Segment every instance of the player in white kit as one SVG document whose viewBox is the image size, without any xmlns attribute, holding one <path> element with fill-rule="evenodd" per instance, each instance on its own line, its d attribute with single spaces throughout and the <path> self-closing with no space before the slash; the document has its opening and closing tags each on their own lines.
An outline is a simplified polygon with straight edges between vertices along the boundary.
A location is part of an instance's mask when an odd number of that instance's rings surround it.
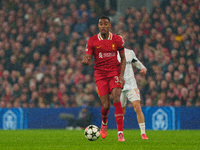
<svg viewBox="0 0 200 150">
<path fill-rule="evenodd" d="M 131 102 L 137 115 L 137 119 L 141 132 L 141 138 L 144 139 L 148 139 L 145 132 L 145 122 L 143 113 L 141 109 L 140 100 L 141 102 L 140 96 L 140 92 L 137 86 L 137 84 L 134 76 L 134 72 L 132 67 L 132 63 L 133 64 L 139 69 L 141 74 L 145 75 L 147 71 L 146 67 L 138 60 L 133 50 L 127 49 L 125 48 L 126 66 L 124 74 L 125 84 L 123 90 L 122 88 L 120 99 L 123 110 L 124 116 L 127 102 L 127 99 Z M 118 58 L 119 62 L 121 61 L 119 56 L 118 54 Z"/>
</svg>

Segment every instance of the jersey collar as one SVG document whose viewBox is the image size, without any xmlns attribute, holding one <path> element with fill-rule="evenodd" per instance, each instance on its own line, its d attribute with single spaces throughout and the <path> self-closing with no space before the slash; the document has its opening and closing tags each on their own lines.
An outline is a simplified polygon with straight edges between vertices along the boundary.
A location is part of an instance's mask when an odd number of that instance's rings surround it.
<svg viewBox="0 0 200 150">
<path fill-rule="evenodd" d="M 110 31 L 109 34 L 107 41 L 108 40 L 112 40 L 113 35 Z M 98 37 L 99 40 L 104 40 L 99 32 Z"/>
</svg>

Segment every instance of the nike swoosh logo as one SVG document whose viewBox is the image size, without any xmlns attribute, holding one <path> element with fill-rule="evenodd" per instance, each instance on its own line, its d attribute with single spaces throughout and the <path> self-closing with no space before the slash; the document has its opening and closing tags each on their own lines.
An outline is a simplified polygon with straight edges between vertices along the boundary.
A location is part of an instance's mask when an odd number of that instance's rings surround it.
<svg viewBox="0 0 200 150">
<path fill-rule="evenodd" d="M 101 47 L 102 46 L 98 46 L 97 49 Z"/>
</svg>

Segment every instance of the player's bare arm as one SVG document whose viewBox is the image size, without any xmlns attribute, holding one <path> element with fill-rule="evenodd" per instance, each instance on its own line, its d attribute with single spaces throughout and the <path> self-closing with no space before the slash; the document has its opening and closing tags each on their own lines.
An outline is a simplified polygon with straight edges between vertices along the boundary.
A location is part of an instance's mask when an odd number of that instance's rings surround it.
<svg viewBox="0 0 200 150">
<path fill-rule="evenodd" d="M 126 62 L 125 53 L 119 53 L 121 58 L 121 65 L 120 63 L 121 67 L 121 73 L 120 71 L 119 81 L 121 81 L 122 85 L 123 88 L 125 83 L 124 77 L 124 73 L 126 65 Z"/>
<path fill-rule="evenodd" d="M 91 60 L 91 56 L 92 55 L 86 54 L 84 58 L 81 62 L 85 65 L 89 65 Z"/>
</svg>

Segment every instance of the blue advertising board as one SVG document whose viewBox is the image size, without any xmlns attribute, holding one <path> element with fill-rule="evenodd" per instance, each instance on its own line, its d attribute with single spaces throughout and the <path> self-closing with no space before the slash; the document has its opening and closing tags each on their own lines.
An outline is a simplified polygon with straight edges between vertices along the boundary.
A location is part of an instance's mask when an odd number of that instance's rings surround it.
<svg viewBox="0 0 200 150">
<path fill-rule="evenodd" d="M 0 129 L 8 130 L 25 129 L 27 128 L 26 119 L 25 114 L 24 116 L 24 112 L 22 108 L 13 108 L 11 109 L 0 109 Z"/>
<path fill-rule="evenodd" d="M 145 112 L 145 119 L 146 127 L 147 129 L 158 130 L 171 130 L 180 129 L 180 126 L 179 122 L 180 117 L 177 115 L 178 109 L 175 109 L 175 107 L 146 107 Z"/>
<path fill-rule="evenodd" d="M 27 109 L 27 119 L 28 117 L 27 124 L 29 129 L 42 129 L 61 128 L 65 128 L 68 124 L 68 122 L 64 120 L 60 119 L 59 115 L 62 113 L 72 114 L 77 117 L 79 112 L 82 109 L 79 107 L 75 107 L 77 108 L 53 108 L 43 109 L 37 108 Z"/>
<path fill-rule="evenodd" d="M 73 114 L 76 118 L 82 107 L 78 107 L 76 108 L 47 108 L 43 109 L 37 108 L 28 108 L 24 109 L 20 108 L 0 109 L 0 129 L 8 130 L 25 129 L 64 129 L 70 123 L 65 120 L 63 120 L 59 117 L 61 113 Z M 192 129 L 200 129 L 200 107 L 142 107 L 142 110 L 145 116 L 146 129 L 153 130 L 169 130 Z M 124 129 L 139 129 L 136 113 L 132 107 L 127 107 L 124 122 Z M 96 107 L 94 108 L 89 108 L 93 116 L 93 124 L 99 127 L 101 126 L 101 107 Z M 116 129 L 116 123 L 114 115 L 115 110 L 114 107 L 111 107 L 109 112 L 108 121 L 108 129 Z"/>
<path fill-rule="evenodd" d="M 180 129 L 200 129 L 200 107 L 180 107 Z"/>
</svg>

